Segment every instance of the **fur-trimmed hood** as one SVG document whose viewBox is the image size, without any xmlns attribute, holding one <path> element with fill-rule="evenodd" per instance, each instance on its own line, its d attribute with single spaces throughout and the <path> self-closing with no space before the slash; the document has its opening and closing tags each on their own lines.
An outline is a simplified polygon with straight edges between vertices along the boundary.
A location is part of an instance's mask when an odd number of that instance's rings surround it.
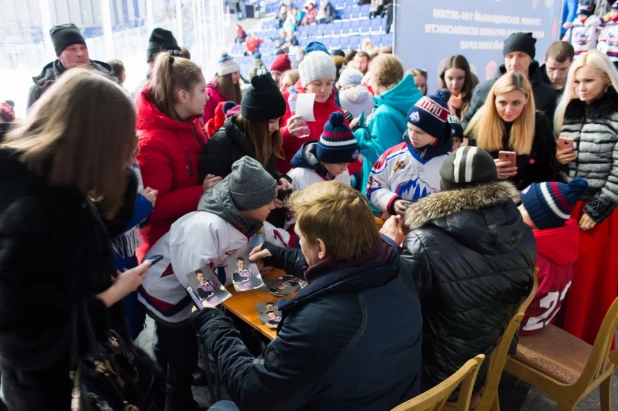
<svg viewBox="0 0 618 411">
<path fill-rule="evenodd" d="M 616 113 L 618 110 L 618 94 L 612 85 L 610 86 L 604 96 L 593 102 L 589 105 L 577 98 L 571 101 L 568 105 L 565 112 L 565 118 L 571 120 L 577 120 L 585 118 L 589 120 L 605 119 Z"/>
<path fill-rule="evenodd" d="M 517 245 L 522 236 L 525 225 L 515 204 L 512 199 L 518 196 L 516 188 L 509 182 L 496 182 L 465 189 L 446 191 L 430 195 L 412 205 L 408 210 L 405 217 L 405 223 L 412 231 L 431 226 L 446 232 L 459 242 L 483 254 L 497 254 L 507 252 Z"/>
</svg>

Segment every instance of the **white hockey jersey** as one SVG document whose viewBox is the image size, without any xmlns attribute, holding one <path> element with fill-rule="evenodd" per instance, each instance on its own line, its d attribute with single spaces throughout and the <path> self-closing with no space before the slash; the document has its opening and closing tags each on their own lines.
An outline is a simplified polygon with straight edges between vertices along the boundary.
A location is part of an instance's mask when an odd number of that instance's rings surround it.
<svg viewBox="0 0 618 411">
<path fill-rule="evenodd" d="M 372 204 L 381 211 L 388 213 L 394 201 L 401 198 L 407 201 L 415 202 L 429 195 L 440 191 L 440 178 L 439 171 L 448 154 L 439 155 L 424 162 L 405 142 L 393 147 L 384 152 L 372 169 L 367 189 L 367 196 Z"/>
<path fill-rule="evenodd" d="M 146 276 L 138 291 L 138 300 L 145 305 L 147 311 L 163 323 L 175 324 L 188 320 L 192 309 L 192 303 L 185 290 L 190 284 L 186 274 L 208 265 L 221 279 L 225 273 L 226 287 L 232 283 L 232 272 L 227 272 L 225 267 L 228 259 L 235 259 L 241 256 L 245 256 L 255 247 L 266 241 L 287 248 L 290 237 L 286 231 L 274 227 L 268 223 L 256 234 L 250 238 L 220 217 L 209 212 L 197 211 L 183 216 L 172 225 L 170 231 L 158 240 L 147 254 L 146 258 L 156 255 L 163 255 L 164 259 L 147 270 Z"/>
<path fill-rule="evenodd" d="M 618 62 L 618 21 L 615 22 L 610 20 L 602 26 L 600 31 L 597 48 L 608 56 L 612 62 Z"/>
<path fill-rule="evenodd" d="M 569 42 L 574 48 L 576 57 L 581 54 L 593 49 L 597 48 L 598 37 L 599 33 L 599 27 L 602 21 L 596 16 L 591 16 L 584 22 L 578 19 L 572 22 L 573 27 L 567 30 L 562 40 Z"/>
</svg>

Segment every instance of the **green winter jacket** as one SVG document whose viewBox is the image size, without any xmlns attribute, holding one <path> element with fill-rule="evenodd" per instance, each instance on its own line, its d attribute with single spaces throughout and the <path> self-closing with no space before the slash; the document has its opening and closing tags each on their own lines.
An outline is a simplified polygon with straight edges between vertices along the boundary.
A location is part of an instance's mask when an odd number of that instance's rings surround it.
<svg viewBox="0 0 618 411">
<path fill-rule="evenodd" d="M 373 97 L 376 105 L 368 126 L 357 129 L 354 134 L 360 146 L 360 153 L 364 156 L 363 167 L 363 179 L 362 190 L 365 192 L 371 169 L 382 153 L 391 147 L 402 142 L 402 136 L 407 127 L 407 114 L 411 107 L 422 97 L 422 93 L 416 86 L 412 75 L 408 74 L 395 87 L 378 96 Z"/>
</svg>

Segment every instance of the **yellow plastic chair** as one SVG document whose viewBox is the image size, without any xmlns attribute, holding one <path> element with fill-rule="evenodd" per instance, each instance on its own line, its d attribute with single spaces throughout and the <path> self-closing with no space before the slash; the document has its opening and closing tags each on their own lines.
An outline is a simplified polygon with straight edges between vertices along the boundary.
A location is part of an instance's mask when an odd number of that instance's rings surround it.
<svg viewBox="0 0 618 411">
<path fill-rule="evenodd" d="M 508 361 L 505 370 L 540 390 L 545 392 L 555 400 L 560 410 L 571 410 L 596 387 L 600 385 L 601 411 L 611 411 L 611 390 L 613 376 L 618 364 L 618 350 L 609 352 L 618 324 L 618 299 L 617 297 L 606 314 L 593 346 L 559 328 L 550 324 L 537 334 L 520 338 L 517 354 Z"/>
<path fill-rule="evenodd" d="M 461 388 L 458 401 L 455 409 L 459 411 L 468 411 L 469 405 L 477 375 L 481 364 L 485 358 L 485 355 L 480 354 L 466 362 L 459 370 L 444 381 L 430 390 L 396 407 L 391 411 L 436 411 L 442 409 L 452 392 L 461 384 Z"/>
<path fill-rule="evenodd" d="M 533 276 L 533 284 L 529 295 L 521 304 L 518 308 L 517 313 L 510 320 L 505 331 L 499 341 L 496 347 L 490 356 L 486 380 L 486 384 L 482 393 L 480 402 L 474 411 L 500 411 L 498 392 L 498 388 L 504 367 L 508 358 L 508 351 L 515 334 L 519 328 L 524 316 L 526 309 L 528 308 L 535 296 L 538 288 L 538 282 L 537 277 L 538 269 L 535 269 Z"/>
</svg>

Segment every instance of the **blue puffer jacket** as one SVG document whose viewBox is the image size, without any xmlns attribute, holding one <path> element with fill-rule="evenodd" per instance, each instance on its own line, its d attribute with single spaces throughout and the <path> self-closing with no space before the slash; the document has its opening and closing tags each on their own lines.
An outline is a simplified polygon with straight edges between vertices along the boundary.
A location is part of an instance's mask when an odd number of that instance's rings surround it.
<svg viewBox="0 0 618 411">
<path fill-rule="evenodd" d="M 306 270 L 309 284 L 291 299 L 280 300 L 278 307 L 283 313 L 277 336 L 257 359 L 249 353 L 229 318 L 217 309 L 206 309 L 193 313 L 191 320 L 199 330 L 217 363 L 220 372 L 233 400 L 242 411 L 260 410 L 381 411 L 390 409 L 420 394 L 421 340 L 422 321 L 419 301 L 412 276 L 406 273 L 397 250 L 391 243 L 381 239 L 368 254 L 357 261 L 341 264 L 325 261 Z M 265 242 L 264 246 L 274 256 L 264 262 L 297 274 L 306 263 L 299 249 L 282 249 Z M 319 267 L 322 274 L 318 277 L 312 277 Z"/>
<path fill-rule="evenodd" d="M 422 97 L 422 93 L 416 86 L 412 75 L 408 74 L 395 87 L 374 98 L 376 106 L 368 126 L 359 129 L 354 132 L 356 138 L 360 146 L 360 153 L 364 156 L 363 169 L 363 192 L 366 187 L 371 169 L 383 152 L 392 147 L 402 142 L 402 136 L 407 127 L 407 114 L 411 107 Z"/>
</svg>

